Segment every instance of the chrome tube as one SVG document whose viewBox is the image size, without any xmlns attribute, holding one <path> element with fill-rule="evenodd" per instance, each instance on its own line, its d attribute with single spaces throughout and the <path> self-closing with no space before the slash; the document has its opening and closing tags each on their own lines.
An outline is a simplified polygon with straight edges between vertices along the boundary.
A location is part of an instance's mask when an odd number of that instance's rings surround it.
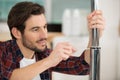
<svg viewBox="0 0 120 80">
<path fill-rule="evenodd" d="M 90 51 L 91 49 L 91 55 L 90 68 L 90 80 L 100 80 L 100 47 L 91 47 Z"/>
<path fill-rule="evenodd" d="M 101 48 L 99 46 L 99 32 L 97 28 L 96 28 L 92 29 L 92 30 L 91 34 L 92 44 L 90 48 L 90 76 L 89 80 L 100 80 L 100 50 Z M 98 0 L 91 0 L 91 12 L 98 9 Z"/>
</svg>

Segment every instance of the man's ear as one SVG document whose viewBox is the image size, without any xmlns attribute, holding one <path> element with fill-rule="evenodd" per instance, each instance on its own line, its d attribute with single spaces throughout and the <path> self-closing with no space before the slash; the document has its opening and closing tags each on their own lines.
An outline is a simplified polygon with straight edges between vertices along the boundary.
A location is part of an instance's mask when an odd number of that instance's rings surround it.
<svg viewBox="0 0 120 80">
<path fill-rule="evenodd" d="M 21 38 L 21 33 L 17 28 L 13 27 L 12 29 L 12 33 L 15 38 L 17 39 Z"/>
</svg>

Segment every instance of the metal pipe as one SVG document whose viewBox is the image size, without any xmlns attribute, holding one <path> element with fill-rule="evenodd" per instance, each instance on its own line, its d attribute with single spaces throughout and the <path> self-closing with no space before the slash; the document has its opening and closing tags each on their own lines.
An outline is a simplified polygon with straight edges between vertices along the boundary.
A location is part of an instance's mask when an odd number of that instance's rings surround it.
<svg viewBox="0 0 120 80">
<path fill-rule="evenodd" d="M 100 80 L 100 50 L 101 48 L 99 46 L 99 32 L 97 28 L 93 28 L 92 31 L 91 35 L 92 43 L 91 47 L 90 48 L 90 58 L 91 56 L 90 61 L 90 76 L 89 80 Z M 98 9 L 98 0 L 91 0 L 91 12 Z"/>
</svg>

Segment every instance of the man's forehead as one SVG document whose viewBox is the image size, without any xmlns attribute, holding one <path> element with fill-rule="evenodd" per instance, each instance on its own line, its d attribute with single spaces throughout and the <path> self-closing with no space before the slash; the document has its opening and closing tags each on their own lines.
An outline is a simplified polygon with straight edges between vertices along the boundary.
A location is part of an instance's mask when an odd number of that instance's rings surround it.
<svg viewBox="0 0 120 80">
<path fill-rule="evenodd" d="M 47 22 L 45 17 L 42 13 L 41 15 L 31 15 L 31 17 L 25 22 L 26 26 L 36 26 L 34 25 L 39 26 L 43 26 L 47 24 Z"/>
</svg>

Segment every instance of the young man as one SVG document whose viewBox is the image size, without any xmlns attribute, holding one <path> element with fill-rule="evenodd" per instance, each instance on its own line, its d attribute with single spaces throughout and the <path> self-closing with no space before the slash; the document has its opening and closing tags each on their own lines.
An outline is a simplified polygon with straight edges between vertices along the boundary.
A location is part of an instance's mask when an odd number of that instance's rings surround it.
<svg viewBox="0 0 120 80">
<path fill-rule="evenodd" d="M 28 2 L 19 2 L 21 3 L 17 3 L 11 10 L 8 16 L 8 20 L 7 22 L 13 39 L 5 42 L 0 42 L 0 80 L 51 80 L 51 72 L 54 71 L 70 74 L 80 75 L 84 75 L 89 74 L 89 54 L 89 50 L 85 50 L 81 56 L 79 57 L 74 57 L 72 56 L 75 51 L 76 51 L 74 47 L 67 42 L 58 43 L 54 49 L 52 50 L 48 49 L 47 46 L 47 24 L 44 12 L 44 8 L 40 5 L 36 3 Z M 104 28 L 104 20 L 101 11 L 93 11 L 88 17 L 88 26 L 89 30 L 92 28 L 97 27 L 100 31 L 101 34 Z M 91 38 L 89 41 L 88 48 L 91 46 Z"/>
</svg>

